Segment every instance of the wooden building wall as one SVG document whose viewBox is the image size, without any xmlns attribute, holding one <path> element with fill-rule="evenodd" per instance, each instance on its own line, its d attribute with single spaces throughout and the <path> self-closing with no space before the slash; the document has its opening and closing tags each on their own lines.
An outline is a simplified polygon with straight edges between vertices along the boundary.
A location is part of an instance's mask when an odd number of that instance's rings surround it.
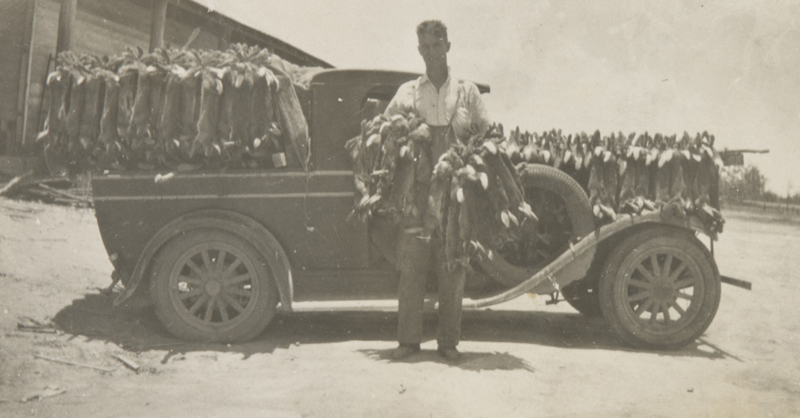
<svg viewBox="0 0 800 418">
<path fill-rule="evenodd" d="M 0 5 L 0 155 L 7 153 L 15 136 L 17 122 L 18 102 L 21 84 L 21 60 L 27 56 L 26 46 L 24 41 L 25 27 L 26 22 L 24 18 L 28 4 L 28 0 L 1 0 Z"/>
</svg>

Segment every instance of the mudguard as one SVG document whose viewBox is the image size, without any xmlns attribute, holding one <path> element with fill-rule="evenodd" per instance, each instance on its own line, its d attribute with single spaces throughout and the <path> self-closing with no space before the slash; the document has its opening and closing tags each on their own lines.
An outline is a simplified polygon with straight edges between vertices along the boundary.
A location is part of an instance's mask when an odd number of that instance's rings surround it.
<svg viewBox="0 0 800 418">
<path fill-rule="evenodd" d="M 520 267 L 511 264 L 497 254 L 490 251 L 480 255 L 478 262 L 484 272 L 493 280 L 508 289 L 495 296 L 480 300 L 480 306 L 486 306 L 508 300 L 524 293 L 549 294 L 572 282 L 584 278 L 596 258 L 598 245 L 612 237 L 624 235 L 649 225 L 668 225 L 684 229 L 687 233 L 700 232 L 716 240 L 717 236 L 716 232 L 706 226 L 697 216 L 671 217 L 655 211 L 634 215 L 618 215 L 615 222 L 598 227 L 595 224 L 593 213 L 585 192 L 581 188 L 568 174 L 548 166 L 535 164 L 523 164 L 518 167 L 522 181 L 526 188 L 535 187 L 554 192 L 563 198 L 573 227 L 571 245 L 557 258 L 547 265 L 532 267 Z"/>
<path fill-rule="evenodd" d="M 549 294 L 572 282 L 583 278 L 597 252 L 597 246 L 603 241 L 620 234 L 627 235 L 632 232 L 648 226 L 667 225 L 684 230 L 687 234 L 702 233 L 716 241 L 718 235 L 707 227 L 695 216 L 689 216 L 682 219 L 673 218 L 665 219 L 659 212 L 652 212 L 641 215 L 620 215 L 614 223 L 602 226 L 591 233 L 583 237 L 552 262 L 543 268 L 533 271 L 526 271 L 509 265 L 508 270 L 502 272 L 508 274 L 515 274 L 514 280 L 518 281 L 518 285 L 494 295 L 482 299 L 464 301 L 463 307 L 474 308 L 480 308 L 505 302 L 526 293 Z"/>
<path fill-rule="evenodd" d="M 150 241 L 145 247 L 138 259 L 124 292 L 115 299 L 113 306 L 117 306 L 129 299 L 140 285 L 156 254 L 170 240 L 189 231 L 197 229 L 218 229 L 236 234 L 250 243 L 267 259 L 269 267 L 279 289 L 281 305 L 281 310 L 288 312 L 292 310 L 293 291 L 292 272 L 288 257 L 277 239 L 261 224 L 249 217 L 235 212 L 223 210 L 200 210 L 179 217 L 163 227 Z"/>
</svg>

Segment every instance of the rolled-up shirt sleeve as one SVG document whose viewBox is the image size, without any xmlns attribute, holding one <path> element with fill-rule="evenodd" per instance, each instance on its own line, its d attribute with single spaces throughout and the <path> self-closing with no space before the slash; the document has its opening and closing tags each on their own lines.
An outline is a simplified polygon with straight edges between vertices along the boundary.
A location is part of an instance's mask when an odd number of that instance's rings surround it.
<svg viewBox="0 0 800 418">
<path fill-rule="evenodd" d="M 405 83 L 400 86 L 384 112 L 384 115 L 391 116 L 398 114 L 407 114 L 412 111 L 414 111 L 414 91 L 416 81 L 411 81 Z"/>
</svg>

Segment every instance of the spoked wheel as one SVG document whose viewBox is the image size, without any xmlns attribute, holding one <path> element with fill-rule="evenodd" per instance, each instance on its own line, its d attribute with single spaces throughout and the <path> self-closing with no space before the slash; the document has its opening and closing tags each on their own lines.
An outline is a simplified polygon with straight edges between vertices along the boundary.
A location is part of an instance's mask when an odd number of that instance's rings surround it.
<svg viewBox="0 0 800 418">
<path fill-rule="evenodd" d="M 190 232 L 167 245 L 156 262 L 154 282 L 150 290 L 156 306 L 156 313 L 166 328 L 177 337 L 184 339 L 221 342 L 245 341 L 254 338 L 268 325 L 275 313 L 278 297 L 275 283 L 264 263 L 265 261 L 249 243 L 234 234 L 218 230 L 199 230 Z"/>
<path fill-rule="evenodd" d="M 600 296 L 601 308 L 615 333 L 625 341 L 635 346 L 648 348 L 671 349 L 678 348 L 693 341 L 703 333 L 711 323 L 719 305 L 720 295 L 720 284 L 718 271 L 712 257 L 701 243 L 690 233 L 668 228 L 652 228 L 636 234 L 622 242 L 612 253 L 605 266 L 600 282 Z"/>
</svg>

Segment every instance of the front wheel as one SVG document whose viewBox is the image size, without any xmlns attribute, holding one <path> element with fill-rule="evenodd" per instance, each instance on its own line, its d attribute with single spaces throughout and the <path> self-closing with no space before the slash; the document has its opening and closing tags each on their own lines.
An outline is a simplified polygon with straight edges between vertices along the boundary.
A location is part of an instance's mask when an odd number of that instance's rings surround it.
<svg viewBox="0 0 800 418">
<path fill-rule="evenodd" d="M 718 271 L 712 256 L 692 233 L 672 228 L 657 227 L 641 231 L 626 239 L 613 250 L 603 269 L 599 285 L 600 306 L 613 331 L 624 341 L 636 347 L 656 349 L 677 349 L 695 340 L 708 328 L 716 313 L 720 300 L 720 280 Z"/>
<path fill-rule="evenodd" d="M 215 229 L 203 229 L 190 231 L 168 243 L 161 252 L 155 264 L 151 293 L 157 315 L 169 332 L 181 339 L 214 342 L 236 342 L 250 340 L 262 332 L 274 316 L 278 299 L 277 287 L 264 259 L 250 243 L 235 234 Z"/>
</svg>

